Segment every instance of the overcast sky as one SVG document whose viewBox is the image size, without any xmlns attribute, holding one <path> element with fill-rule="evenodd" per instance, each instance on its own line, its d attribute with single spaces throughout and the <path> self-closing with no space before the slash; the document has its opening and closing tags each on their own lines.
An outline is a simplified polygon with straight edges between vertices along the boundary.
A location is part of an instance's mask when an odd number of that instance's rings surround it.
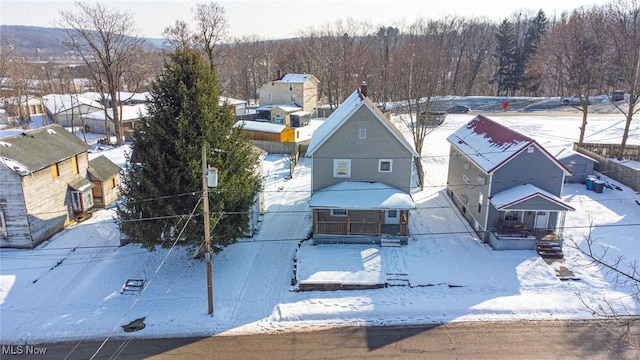
<svg viewBox="0 0 640 360">
<path fill-rule="evenodd" d="M 605 4 L 611 1 L 599 0 L 539 0 L 525 3 L 511 0 L 445 0 L 297 0 L 232 0 L 216 2 L 224 7 L 232 36 L 258 35 L 261 39 L 272 39 L 292 37 L 300 31 L 339 19 L 352 18 L 358 20 L 368 20 L 374 25 L 394 25 L 400 21 L 411 22 L 419 16 L 426 18 L 438 18 L 449 15 L 457 15 L 463 17 L 487 17 L 497 20 L 504 18 L 521 11 L 543 9 L 549 17 L 557 15 L 566 10 L 571 10 L 587 4 Z M 101 1 L 113 8 L 133 14 L 142 36 L 149 37 L 160 37 L 164 28 L 173 24 L 177 19 L 191 21 L 191 9 L 198 3 L 204 3 L 208 1 L 161 1 L 149 0 L 123 1 Z M 69 0 L 0 0 L 0 25 L 27 25 L 52 27 L 60 9 L 74 10 L 74 2 Z"/>
</svg>

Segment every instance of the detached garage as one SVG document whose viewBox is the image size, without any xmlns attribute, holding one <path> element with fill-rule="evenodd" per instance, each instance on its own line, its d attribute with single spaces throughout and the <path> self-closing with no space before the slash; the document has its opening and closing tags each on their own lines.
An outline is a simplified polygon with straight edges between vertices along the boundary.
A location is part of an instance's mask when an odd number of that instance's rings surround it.
<svg viewBox="0 0 640 360">
<path fill-rule="evenodd" d="M 565 175 L 565 182 L 572 183 L 584 183 L 586 179 L 587 175 L 592 175 L 594 172 L 594 166 L 598 161 L 575 151 L 569 148 L 563 148 L 555 154 L 556 159 L 572 171 L 572 175 Z"/>
</svg>

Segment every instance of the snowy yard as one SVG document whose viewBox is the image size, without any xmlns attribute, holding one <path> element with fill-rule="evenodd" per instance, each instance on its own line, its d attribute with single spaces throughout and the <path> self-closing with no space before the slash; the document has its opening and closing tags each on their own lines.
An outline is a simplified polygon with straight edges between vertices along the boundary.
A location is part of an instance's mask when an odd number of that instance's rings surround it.
<svg viewBox="0 0 640 360">
<path fill-rule="evenodd" d="M 604 294 L 637 315 L 640 311 L 629 296 L 629 290 L 615 285 L 603 270 L 587 263 L 576 250 L 564 246 L 565 260 L 547 265 L 534 251 L 495 251 L 479 240 L 455 210 L 445 193 L 448 151 L 447 136 L 471 119 L 473 115 L 449 115 L 444 124 L 429 135 L 423 155 L 427 181 L 424 191 L 412 194 L 418 208 L 410 217 L 411 240 L 407 246 L 391 248 L 360 245 L 311 245 L 305 240 L 312 224 L 308 205 L 310 186 L 310 160 L 302 158 L 293 179 L 285 180 L 288 170 L 284 157 L 268 155 L 265 165 L 265 199 L 268 207 L 256 237 L 242 240 L 213 258 L 214 317 L 207 316 L 206 272 L 204 260 L 195 260 L 182 248 L 149 252 L 133 244 L 119 247 L 119 234 L 111 210 L 98 210 L 90 220 L 68 228 L 34 250 L 0 249 L 0 331 L 4 343 L 75 340 L 88 338 L 190 336 L 226 333 L 265 332 L 360 324 L 390 325 L 467 321 L 533 319 L 584 319 L 593 317 L 577 297 L 577 292 L 595 302 Z M 635 202 L 640 196 L 627 188 L 596 193 L 576 183 L 564 187 L 563 199 L 577 210 L 567 214 L 564 239 L 583 240 L 591 220 L 595 226 L 593 234 L 600 244 L 609 246 L 610 256 L 623 255 L 630 260 L 640 259 L 640 206 Z M 579 115 L 547 116 L 541 115 L 488 115 L 493 119 L 533 138 L 551 152 L 571 144 L 578 133 Z M 326 292 L 297 292 L 291 282 L 296 255 L 298 280 L 373 283 L 389 281 L 404 285 L 379 289 Z M 615 115 L 591 115 L 586 142 L 617 141 L 624 119 Z M 120 293 L 127 279 L 144 278 L 145 288 L 138 293 Z M 146 317 L 146 329 L 125 334 L 121 326 L 139 317 Z M 579 280 L 561 281 L 555 273 L 561 265 L 571 270 Z M 126 162 L 121 148 L 102 152 L 121 166 Z M 628 142 L 640 145 L 640 126 L 636 120 Z"/>
</svg>

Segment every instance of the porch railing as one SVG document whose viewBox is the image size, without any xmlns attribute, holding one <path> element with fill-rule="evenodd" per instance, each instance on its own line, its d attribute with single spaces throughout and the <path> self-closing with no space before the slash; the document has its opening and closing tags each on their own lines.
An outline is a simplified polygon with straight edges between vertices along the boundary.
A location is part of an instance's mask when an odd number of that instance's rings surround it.
<svg viewBox="0 0 640 360">
<path fill-rule="evenodd" d="M 317 233 L 322 234 L 352 235 L 379 235 L 379 224 L 376 222 L 349 222 L 351 223 L 332 221 L 317 221 Z"/>
</svg>

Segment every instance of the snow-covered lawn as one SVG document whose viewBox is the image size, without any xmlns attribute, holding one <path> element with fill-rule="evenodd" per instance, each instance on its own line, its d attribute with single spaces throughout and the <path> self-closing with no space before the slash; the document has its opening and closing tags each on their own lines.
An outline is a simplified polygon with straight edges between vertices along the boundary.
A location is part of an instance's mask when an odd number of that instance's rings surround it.
<svg viewBox="0 0 640 360">
<path fill-rule="evenodd" d="M 410 217 L 410 245 L 397 248 L 357 245 L 309 245 L 305 240 L 312 222 L 308 202 L 310 194 L 310 160 L 302 158 L 293 179 L 287 180 L 286 158 L 269 154 L 265 163 L 267 211 L 256 236 L 229 247 L 213 259 L 214 317 L 207 316 L 205 261 L 193 259 L 187 250 L 179 248 L 149 252 L 134 244 L 119 247 L 119 234 L 111 210 L 97 211 L 91 219 L 67 229 L 34 250 L 0 249 L 0 332 L 3 344 L 52 340 L 103 339 L 110 337 L 154 337 L 278 331 L 361 324 L 375 325 L 494 320 L 591 318 L 591 314 L 577 297 L 577 292 L 595 301 L 604 294 L 637 315 L 640 311 L 629 296 L 629 289 L 616 285 L 603 270 L 587 263 L 576 250 L 566 247 L 564 261 L 547 264 L 533 251 L 494 251 L 479 240 L 452 206 L 444 191 L 449 148 L 445 137 L 471 119 L 473 115 L 449 115 L 445 123 L 429 135 L 423 155 L 427 179 L 426 190 L 412 194 L 418 208 Z M 640 196 L 627 188 L 594 193 L 578 183 L 565 186 L 562 198 L 577 210 L 567 215 L 565 237 L 581 242 L 591 221 L 595 226 L 593 233 L 599 244 L 609 246 L 610 256 L 623 255 L 630 260 L 640 259 L 640 206 L 635 202 Z M 503 115 L 490 117 L 536 139 L 553 154 L 560 146 L 569 146 L 578 135 L 579 115 L 554 117 L 541 115 Z M 294 257 L 297 257 L 297 280 L 378 282 L 393 279 L 408 285 L 378 289 L 328 292 L 296 292 L 292 284 Z M 593 114 L 588 125 L 587 141 L 617 141 L 624 122 L 621 116 Z M 130 278 L 145 279 L 145 288 L 139 293 L 121 294 L 122 285 Z M 146 329 L 125 334 L 121 326 L 139 317 L 146 317 Z M 555 274 L 561 265 L 571 270 L 579 280 L 561 281 Z M 125 162 L 121 148 L 102 152 L 122 166 Z M 628 143 L 640 144 L 640 126 L 635 122 Z"/>
</svg>

